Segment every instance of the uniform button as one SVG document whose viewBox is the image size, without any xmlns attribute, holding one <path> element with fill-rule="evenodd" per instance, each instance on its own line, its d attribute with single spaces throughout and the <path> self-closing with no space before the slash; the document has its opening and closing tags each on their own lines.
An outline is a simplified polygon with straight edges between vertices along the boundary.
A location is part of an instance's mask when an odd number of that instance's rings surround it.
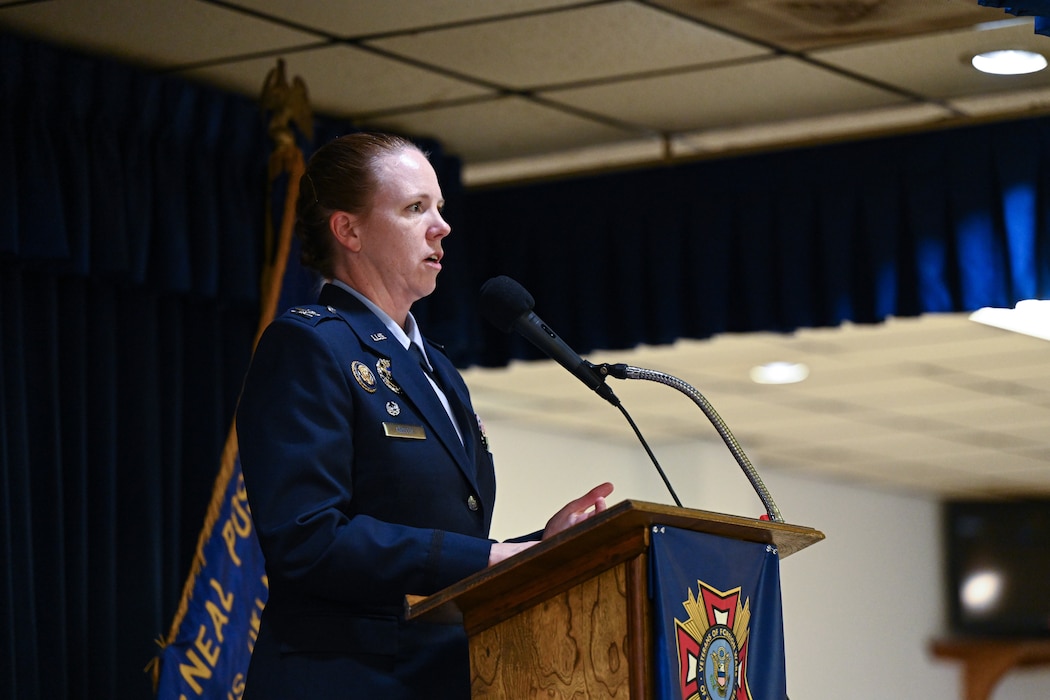
<svg viewBox="0 0 1050 700">
<path fill-rule="evenodd" d="M 477 511 L 479 506 L 477 498 L 473 494 L 468 497 L 467 502 L 468 508 L 472 511 Z"/>
</svg>

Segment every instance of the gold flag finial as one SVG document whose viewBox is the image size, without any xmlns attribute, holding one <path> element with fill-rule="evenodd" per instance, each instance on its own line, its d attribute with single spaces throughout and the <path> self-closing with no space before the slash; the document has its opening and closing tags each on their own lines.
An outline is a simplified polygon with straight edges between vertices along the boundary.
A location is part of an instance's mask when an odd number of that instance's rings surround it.
<svg viewBox="0 0 1050 700">
<path fill-rule="evenodd" d="M 262 109 L 271 113 L 268 131 L 278 150 L 282 145 L 295 143 L 291 125 L 293 122 L 309 141 L 313 139 L 313 119 L 305 82 L 297 75 L 289 85 L 286 76 L 284 59 L 278 59 L 277 66 L 269 71 L 264 82 L 260 98 L 260 102 Z"/>
</svg>

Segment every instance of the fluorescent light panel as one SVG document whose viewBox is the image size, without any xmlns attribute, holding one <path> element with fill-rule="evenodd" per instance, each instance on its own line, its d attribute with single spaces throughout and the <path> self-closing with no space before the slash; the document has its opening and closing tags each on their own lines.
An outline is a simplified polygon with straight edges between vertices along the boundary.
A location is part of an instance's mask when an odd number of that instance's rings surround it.
<svg viewBox="0 0 1050 700">
<path fill-rule="evenodd" d="M 1050 300 L 1041 300 L 1031 299 L 1018 302 L 1013 309 L 987 307 L 979 309 L 970 315 L 969 319 L 978 323 L 1050 341 Z"/>
</svg>

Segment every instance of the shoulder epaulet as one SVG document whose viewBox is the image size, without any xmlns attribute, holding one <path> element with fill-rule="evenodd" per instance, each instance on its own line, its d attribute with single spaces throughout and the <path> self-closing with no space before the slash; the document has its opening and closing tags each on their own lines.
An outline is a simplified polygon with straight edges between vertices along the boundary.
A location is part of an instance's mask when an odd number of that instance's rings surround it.
<svg viewBox="0 0 1050 700">
<path fill-rule="evenodd" d="M 306 306 L 298 306 L 290 308 L 284 314 L 289 317 L 310 325 L 314 325 L 328 319 L 338 318 L 338 314 L 330 307 L 315 305 L 310 305 Z"/>
</svg>

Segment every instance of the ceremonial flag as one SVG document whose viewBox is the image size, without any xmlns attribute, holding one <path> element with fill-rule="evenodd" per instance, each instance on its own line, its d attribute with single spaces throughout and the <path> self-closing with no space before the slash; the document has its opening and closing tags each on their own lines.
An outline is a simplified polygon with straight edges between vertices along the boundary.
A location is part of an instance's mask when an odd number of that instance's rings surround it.
<svg viewBox="0 0 1050 700">
<path fill-rule="evenodd" d="M 653 610 L 655 618 L 655 675 L 656 697 L 660 700 L 785 700 L 786 692 L 784 645 L 778 554 L 774 546 L 740 541 L 701 533 L 660 526 L 652 532 L 651 547 Z"/>
<path fill-rule="evenodd" d="M 235 428 L 231 426 L 194 558 L 169 634 L 158 642 L 162 650 L 149 666 L 157 697 L 162 700 L 237 700 L 241 695 L 262 612 L 268 595 L 263 556 L 255 535 L 242 476 Z M 312 138 L 312 124 L 305 87 L 298 77 L 290 87 L 285 80 L 283 60 L 267 75 L 261 103 L 272 115 L 269 132 L 275 143 L 269 164 L 265 239 L 267 264 L 262 273 L 261 310 L 255 343 L 276 313 L 290 254 L 299 179 L 306 167 L 289 122 L 294 121 L 308 138 Z M 279 233 L 274 237 L 272 195 L 279 189 L 285 190 Z"/>
</svg>

